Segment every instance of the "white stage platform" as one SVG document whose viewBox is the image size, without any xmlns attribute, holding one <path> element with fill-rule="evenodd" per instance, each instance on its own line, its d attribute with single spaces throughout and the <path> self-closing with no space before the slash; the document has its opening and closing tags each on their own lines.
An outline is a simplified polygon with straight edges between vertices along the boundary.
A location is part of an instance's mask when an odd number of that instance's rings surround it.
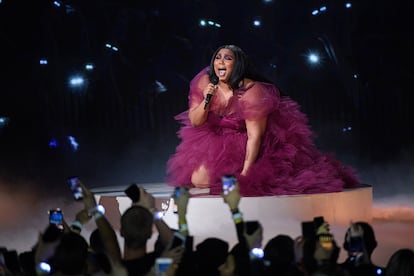
<svg viewBox="0 0 414 276">
<path fill-rule="evenodd" d="M 278 234 L 286 234 L 294 238 L 301 234 L 301 221 L 311 221 L 315 216 L 323 216 L 332 227 L 335 234 L 335 227 L 346 228 L 351 221 L 365 221 L 370 223 L 372 219 L 372 205 L 373 195 L 371 186 L 366 185 L 360 188 L 347 190 L 335 193 L 277 196 L 255 197 L 242 197 L 240 204 L 240 209 L 244 216 L 244 220 L 259 220 L 264 227 L 263 244 Z M 194 239 L 194 245 L 209 237 L 217 237 L 228 241 L 231 247 L 236 243 L 235 229 L 230 212 L 220 196 L 203 195 L 202 191 L 195 189 L 189 191 L 194 195 L 190 200 L 187 215 L 187 219 L 190 232 Z M 115 228 L 119 227 L 119 214 L 125 211 L 130 205 L 132 201 L 123 194 L 124 186 L 111 189 L 106 188 L 92 189 L 108 212 L 108 216 L 112 219 Z M 145 189 L 156 197 L 158 209 L 169 206 L 165 213 L 164 219 L 170 227 L 177 228 L 177 216 L 172 212 L 173 200 L 169 200 L 173 189 L 161 183 L 157 184 L 143 184 Z M 344 237 L 339 236 L 339 241 Z"/>
</svg>

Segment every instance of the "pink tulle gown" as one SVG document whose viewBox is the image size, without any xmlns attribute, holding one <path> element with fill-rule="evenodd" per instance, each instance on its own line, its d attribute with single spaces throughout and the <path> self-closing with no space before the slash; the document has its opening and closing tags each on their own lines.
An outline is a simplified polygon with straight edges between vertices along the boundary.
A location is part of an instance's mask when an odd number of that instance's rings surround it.
<svg viewBox="0 0 414 276">
<path fill-rule="evenodd" d="M 166 182 L 171 186 L 183 186 L 192 187 L 191 178 L 193 171 L 203 164 L 209 172 L 210 186 L 210 194 L 218 194 L 222 193 L 221 182 L 221 176 L 228 174 L 234 174 L 239 180 L 240 191 L 242 196 L 258 196 L 304 194 L 334 192 L 341 191 L 345 188 L 356 187 L 360 185 L 353 168 L 344 166 L 341 162 L 329 155 L 321 153 L 315 146 L 313 140 L 313 134 L 307 122 L 307 117 L 300 111 L 297 103 L 287 97 L 281 97 L 279 92 L 274 85 L 256 81 L 252 85 L 236 90 L 226 106 L 219 97 L 213 96 L 210 103 L 210 109 L 207 121 L 201 126 L 192 128 L 188 116 L 188 110 L 175 117 L 182 125 L 178 133 L 181 142 L 176 149 L 176 153 L 168 160 Z M 245 119 L 252 120 L 268 116 L 266 129 L 262 141 L 259 155 L 255 163 L 250 168 L 246 176 L 241 176 L 246 150 L 247 137 Z M 189 102 L 204 102 L 203 90 L 209 82 L 206 68 L 193 78 L 190 84 Z"/>
</svg>

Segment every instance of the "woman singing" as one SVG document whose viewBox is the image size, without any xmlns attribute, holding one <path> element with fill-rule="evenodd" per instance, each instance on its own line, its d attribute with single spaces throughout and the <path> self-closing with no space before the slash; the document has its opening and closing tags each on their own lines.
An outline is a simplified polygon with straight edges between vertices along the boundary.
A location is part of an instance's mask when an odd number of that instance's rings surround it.
<svg viewBox="0 0 414 276">
<path fill-rule="evenodd" d="M 254 71 L 245 53 L 236 45 L 225 45 L 218 48 L 213 55 L 209 66 L 197 74 L 190 83 L 189 100 L 189 109 L 175 117 L 182 125 L 178 133 L 181 142 L 168 162 L 166 180 L 169 185 L 205 188 L 209 188 L 210 194 L 221 194 L 221 177 L 226 174 L 234 174 L 239 181 L 240 191 L 243 196 L 255 196 L 334 192 L 360 185 L 352 169 L 344 166 L 341 162 L 326 154 L 321 153 L 313 143 L 313 134 L 308 124 L 307 118 L 300 110 L 298 104 L 288 97 L 282 97 L 275 85 L 267 81 Z"/>
</svg>

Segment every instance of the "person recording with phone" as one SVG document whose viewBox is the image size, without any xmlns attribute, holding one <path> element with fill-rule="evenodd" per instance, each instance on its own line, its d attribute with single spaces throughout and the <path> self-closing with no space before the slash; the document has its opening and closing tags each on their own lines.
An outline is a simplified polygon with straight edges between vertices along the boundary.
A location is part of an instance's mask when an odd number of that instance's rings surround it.
<svg viewBox="0 0 414 276">
<path fill-rule="evenodd" d="M 335 240 L 333 235 L 330 231 L 329 224 L 321 217 L 315 217 L 313 221 L 302 223 L 303 251 L 302 259 L 300 262 L 300 269 L 307 275 L 327 275 L 344 276 L 346 275 L 337 262 L 339 257 L 340 249 Z M 309 223 L 313 224 L 313 228 L 311 232 L 309 228 L 303 226 Z"/>
<path fill-rule="evenodd" d="M 312 140 L 313 134 L 307 123 L 307 117 L 301 112 L 297 103 L 285 96 L 281 96 L 277 87 L 264 77 L 257 73 L 249 59 L 242 49 L 234 45 L 222 45 L 213 54 L 209 66 L 203 69 L 191 80 L 188 98 L 188 110 L 174 117 L 182 125 L 177 135 L 181 140 L 174 154 L 167 160 L 166 181 L 170 186 L 182 186 L 202 188 L 209 188 L 209 193 L 215 195 L 222 194 L 221 177 L 227 173 L 234 174 L 238 179 L 242 196 L 257 196 L 310 193 L 337 192 L 345 188 L 355 187 L 360 185 L 354 173 L 354 169 L 343 165 L 332 157 L 317 150 Z"/>
<path fill-rule="evenodd" d="M 124 251 L 122 263 L 127 269 L 129 275 L 155 275 L 156 266 L 156 260 L 161 257 L 173 258 L 174 263 L 178 263 L 184 251 L 182 247 L 170 248 L 174 235 L 173 230 L 162 220 L 162 213 L 156 209 L 154 196 L 149 193 L 144 189 L 134 183 L 124 191 L 131 198 L 132 202 L 131 206 L 121 214 L 121 235 L 124 240 Z M 148 243 L 153 233 L 153 226 L 155 226 L 159 236 L 157 241 L 158 246 L 151 251 L 148 250 Z M 170 267 L 173 269 L 177 266 L 175 265 Z"/>
<path fill-rule="evenodd" d="M 367 276 L 384 274 L 385 269 L 384 268 L 373 263 L 371 257 L 377 245 L 377 243 L 374 230 L 370 224 L 362 221 L 352 223 L 347 230 L 344 239 L 343 247 L 347 252 L 347 258 L 344 262 L 340 264 L 342 268 L 349 272 L 351 275 L 362 276 L 362 275 Z"/>
<path fill-rule="evenodd" d="M 244 221 L 243 214 L 239 209 L 239 205 L 241 198 L 240 190 L 237 178 L 233 175 L 226 174 L 222 178 L 223 191 L 222 196 L 224 201 L 228 206 L 231 213 L 231 217 L 235 225 L 237 234 L 238 242 L 232 249 L 227 259 L 226 263 L 219 267 L 219 270 L 230 270 L 237 275 L 262 275 L 264 272 L 264 264 L 262 259 L 264 253 L 261 247 L 263 238 L 263 229 L 261 223 L 258 221 Z"/>
</svg>

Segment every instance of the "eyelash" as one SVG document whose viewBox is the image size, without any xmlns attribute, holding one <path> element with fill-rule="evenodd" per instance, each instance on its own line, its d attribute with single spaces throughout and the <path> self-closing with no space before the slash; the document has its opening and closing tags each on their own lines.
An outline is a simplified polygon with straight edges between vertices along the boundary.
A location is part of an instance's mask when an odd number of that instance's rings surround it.
<svg viewBox="0 0 414 276">
<path fill-rule="evenodd" d="M 229 56 L 225 56 L 225 58 L 224 56 L 225 60 L 232 60 L 233 58 Z M 217 55 L 215 59 L 221 59 L 221 56 Z"/>
</svg>

